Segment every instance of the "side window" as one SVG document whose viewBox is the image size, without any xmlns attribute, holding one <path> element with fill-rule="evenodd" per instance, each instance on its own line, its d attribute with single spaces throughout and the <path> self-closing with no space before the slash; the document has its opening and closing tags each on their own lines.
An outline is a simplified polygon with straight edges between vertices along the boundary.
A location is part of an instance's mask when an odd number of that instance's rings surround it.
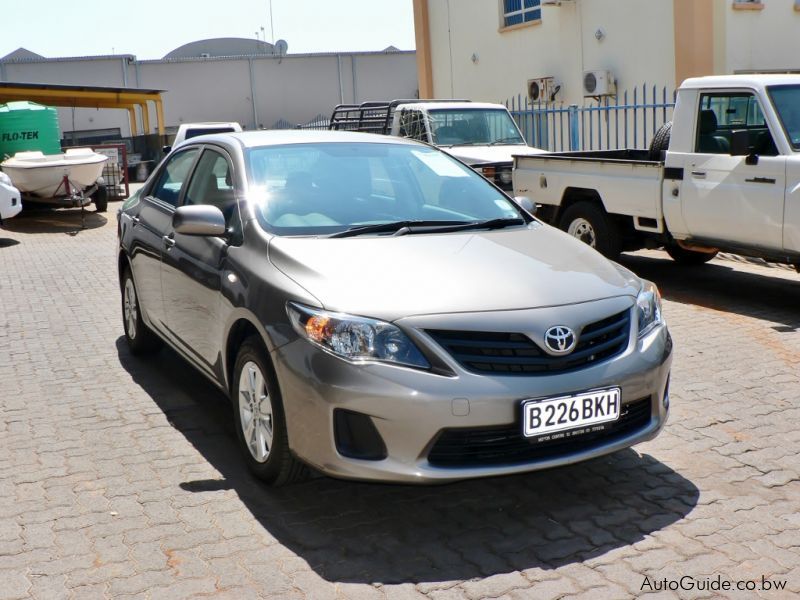
<svg viewBox="0 0 800 600">
<path fill-rule="evenodd" d="M 163 169 L 156 184 L 152 190 L 150 195 L 173 206 L 177 206 L 182 188 L 187 179 L 198 153 L 198 149 L 192 149 L 178 153 L 172 157 Z"/>
<path fill-rule="evenodd" d="M 201 156 L 184 198 L 184 204 L 203 204 L 216 206 L 224 212 L 235 199 L 231 169 L 227 159 L 221 154 L 215 151 L 207 149 Z"/>
<path fill-rule="evenodd" d="M 198 162 L 188 186 L 184 199 L 184 205 L 208 205 L 215 206 L 221 210 L 225 218 L 227 228 L 229 232 L 241 232 L 241 223 L 237 206 L 233 182 L 233 174 L 230 164 L 224 155 L 211 149 L 205 149 Z"/>
<path fill-rule="evenodd" d="M 401 112 L 400 123 L 400 128 L 399 133 L 400 137 L 405 137 L 420 141 L 428 142 L 425 124 L 425 118 L 423 112 L 418 110 L 405 110 Z"/>
<path fill-rule="evenodd" d="M 778 153 L 757 97 L 748 91 L 701 94 L 698 118 L 696 145 L 695 151 L 699 153 L 730 154 L 730 143 L 733 131 L 747 130 L 749 146 L 754 153 L 766 156 L 774 156 Z"/>
</svg>

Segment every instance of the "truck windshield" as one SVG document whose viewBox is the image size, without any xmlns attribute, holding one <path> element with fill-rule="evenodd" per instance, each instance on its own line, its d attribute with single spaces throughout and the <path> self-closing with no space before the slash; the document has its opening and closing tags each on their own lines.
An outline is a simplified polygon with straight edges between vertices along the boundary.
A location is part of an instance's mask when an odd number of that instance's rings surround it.
<svg viewBox="0 0 800 600">
<path fill-rule="evenodd" d="M 792 146 L 796 150 L 800 150 L 800 85 L 768 86 L 768 92 L 788 138 Z"/>
<path fill-rule="evenodd" d="M 255 147 L 246 152 L 247 175 L 250 185 L 249 199 L 257 206 L 256 215 L 263 228 L 278 235 L 330 235 L 355 227 L 407 222 L 424 222 L 428 225 L 455 225 L 497 220 L 517 220 L 521 225 L 529 221 L 511 201 L 474 171 L 440 151 L 423 145 L 351 142 L 309 143 Z"/>
<path fill-rule="evenodd" d="M 434 109 L 429 111 L 430 125 L 434 143 L 438 145 L 486 145 L 497 144 L 524 145 L 525 143 L 515 123 L 508 112 L 503 109 Z"/>
</svg>

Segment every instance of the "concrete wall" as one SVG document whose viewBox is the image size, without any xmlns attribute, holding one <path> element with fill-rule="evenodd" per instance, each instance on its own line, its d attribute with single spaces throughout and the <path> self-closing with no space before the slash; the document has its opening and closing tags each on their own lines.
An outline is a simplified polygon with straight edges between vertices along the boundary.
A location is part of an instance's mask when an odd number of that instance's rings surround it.
<svg viewBox="0 0 800 600">
<path fill-rule="evenodd" d="M 542 6 L 542 22 L 503 30 L 501 26 L 500 2 L 492 0 L 428 0 L 431 37 L 432 70 L 436 97 L 457 97 L 496 102 L 525 92 L 528 79 L 547 76 L 554 76 L 563 86 L 557 100 L 567 103 L 583 104 L 582 75 L 584 70 L 608 69 L 614 72 L 621 90 L 645 83 L 674 86 L 673 4 L 669 1 L 637 0 L 566 0 L 559 6 Z M 605 36 L 599 42 L 594 35 L 599 28 Z M 471 60 L 474 53 L 478 61 Z"/>
<path fill-rule="evenodd" d="M 430 58 L 434 96 L 440 98 L 455 97 L 498 102 L 525 92 L 527 79 L 552 76 L 563 86 L 557 100 L 566 104 L 583 104 L 582 75 L 584 70 L 609 69 L 616 75 L 618 90 L 629 90 L 644 83 L 672 89 L 688 76 L 732 73 L 739 70 L 800 70 L 800 4 L 795 0 L 768 0 L 740 5 L 731 0 L 562 0 L 560 6 L 542 6 L 542 22 L 505 28 L 501 25 L 501 0 L 425 0 L 430 34 Z M 599 29 L 603 33 L 600 40 L 595 35 Z"/>
<path fill-rule="evenodd" d="M 320 114 L 327 116 L 339 102 L 361 102 L 367 100 L 415 97 L 417 90 L 416 58 L 414 52 L 381 53 L 380 52 L 249 57 L 139 61 L 127 57 L 10 61 L 0 63 L 0 80 L 14 82 L 46 83 L 94 86 L 135 87 L 165 90 L 164 98 L 165 126 L 176 127 L 183 122 L 214 120 L 239 122 L 248 129 L 272 126 L 281 119 L 294 124 L 307 122 Z M 61 131 L 119 128 L 123 136 L 130 135 L 129 117 L 125 110 L 59 109 Z M 151 108 L 151 130 L 155 129 L 155 111 Z"/>
<path fill-rule="evenodd" d="M 719 68 L 719 73 L 732 73 L 739 70 L 800 70 L 800 11 L 796 10 L 794 0 L 764 0 L 762 10 L 733 10 L 730 2 L 722 2 L 727 9 L 720 11 L 724 19 L 724 30 L 722 38 L 719 42 L 724 49 L 724 56 Z"/>
</svg>

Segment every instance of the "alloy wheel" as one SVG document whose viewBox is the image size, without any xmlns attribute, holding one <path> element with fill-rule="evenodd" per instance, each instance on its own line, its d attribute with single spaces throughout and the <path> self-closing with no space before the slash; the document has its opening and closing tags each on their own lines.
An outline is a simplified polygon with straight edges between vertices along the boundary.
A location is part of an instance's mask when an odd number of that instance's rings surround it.
<svg viewBox="0 0 800 600">
<path fill-rule="evenodd" d="M 267 462 L 273 443 L 273 408 L 264 376 L 260 367 L 254 361 L 247 361 L 241 370 L 238 387 L 238 398 L 240 418 L 240 424 L 245 442 L 251 455 L 257 462 L 262 463 Z"/>
</svg>

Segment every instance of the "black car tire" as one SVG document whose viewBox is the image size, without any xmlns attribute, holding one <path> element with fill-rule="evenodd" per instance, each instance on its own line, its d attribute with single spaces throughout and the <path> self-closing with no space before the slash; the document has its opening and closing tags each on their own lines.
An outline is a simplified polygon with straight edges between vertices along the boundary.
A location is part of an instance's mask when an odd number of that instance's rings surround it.
<svg viewBox="0 0 800 600">
<path fill-rule="evenodd" d="M 274 487 L 278 487 L 304 479 L 308 473 L 307 467 L 293 456 L 289 448 L 287 430 L 282 402 L 274 371 L 259 337 L 251 336 L 241 345 L 232 374 L 231 395 L 238 442 L 248 468 L 258 478 Z M 258 440 L 259 432 L 271 431 L 266 455 L 257 457 L 264 448 L 260 447 L 264 439 Z M 243 384 L 243 378 L 251 382 L 255 371 L 257 385 L 249 386 Z M 253 435 L 246 434 L 250 422 L 254 422 Z M 249 413 L 250 421 L 245 422 Z"/>
<path fill-rule="evenodd" d="M 718 252 L 706 252 L 694 251 L 683 248 L 673 242 L 665 246 L 665 250 L 673 260 L 679 264 L 686 265 L 701 265 L 707 263 L 717 256 Z"/>
<path fill-rule="evenodd" d="M 107 211 L 108 201 L 108 191 L 106 185 L 99 185 L 92 198 L 94 203 L 96 212 L 102 213 Z"/>
<path fill-rule="evenodd" d="M 606 213 L 602 207 L 590 202 L 581 201 L 574 204 L 564 211 L 559 220 L 559 228 L 571 235 L 593 247 L 599 252 L 612 260 L 618 257 L 622 249 L 622 238 L 618 226 Z"/>
<path fill-rule="evenodd" d="M 121 279 L 121 303 L 124 331 L 127 344 L 132 354 L 137 355 L 144 355 L 154 353 L 162 347 L 162 341 L 144 322 L 142 318 L 138 296 L 130 268 L 126 268 Z"/>
</svg>

